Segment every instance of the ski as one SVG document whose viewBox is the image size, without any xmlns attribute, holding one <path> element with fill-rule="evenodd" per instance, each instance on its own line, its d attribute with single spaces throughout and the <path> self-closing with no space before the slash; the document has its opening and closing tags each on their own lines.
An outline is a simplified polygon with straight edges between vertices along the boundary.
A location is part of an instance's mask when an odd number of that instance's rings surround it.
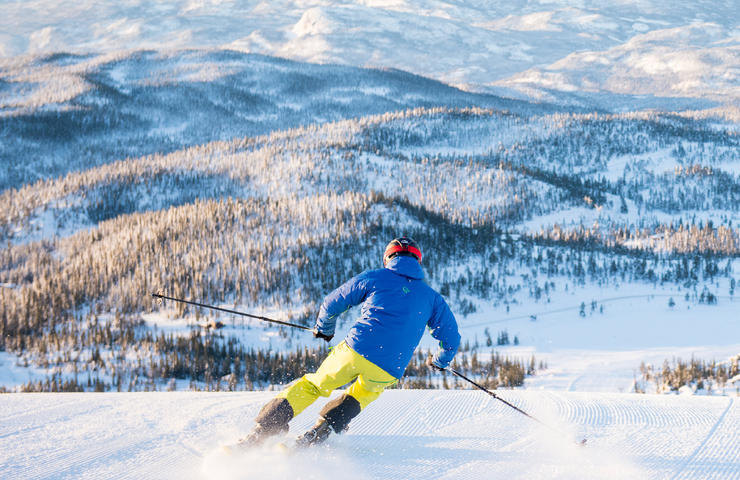
<svg viewBox="0 0 740 480">
<path fill-rule="evenodd" d="M 264 441 L 259 443 L 249 444 L 245 442 L 239 442 L 231 444 L 222 445 L 219 449 L 220 453 L 229 457 L 234 457 L 250 453 L 251 452 L 267 452 L 272 451 L 280 453 L 286 453 L 294 449 L 290 445 L 291 442 L 286 439 L 270 439 L 273 441 Z"/>
</svg>

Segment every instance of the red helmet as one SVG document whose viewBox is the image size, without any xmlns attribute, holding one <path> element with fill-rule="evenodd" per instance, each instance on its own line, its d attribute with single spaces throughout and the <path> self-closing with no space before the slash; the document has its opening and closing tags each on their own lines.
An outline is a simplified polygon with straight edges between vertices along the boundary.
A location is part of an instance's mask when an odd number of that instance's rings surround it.
<svg viewBox="0 0 740 480">
<path fill-rule="evenodd" d="M 420 264 L 422 260 L 422 254 L 420 249 L 413 239 L 404 236 L 393 240 L 386 247 L 383 257 L 383 265 L 385 266 L 388 260 L 396 256 L 413 256 Z"/>
</svg>

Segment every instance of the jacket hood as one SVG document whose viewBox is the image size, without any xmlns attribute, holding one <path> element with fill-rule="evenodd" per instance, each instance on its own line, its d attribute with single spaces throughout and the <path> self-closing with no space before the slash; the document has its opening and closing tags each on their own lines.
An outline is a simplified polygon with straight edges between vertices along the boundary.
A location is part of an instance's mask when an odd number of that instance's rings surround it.
<svg viewBox="0 0 740 480">
<path fill-rule="evenodd" d="M 415 258 L 407 256 L 396 256 L 388 261 L 385 267 L 393 272 L 413 279 L 420 280 L 424 278 L 424 273 L 421 266 Z"/>
</svg>

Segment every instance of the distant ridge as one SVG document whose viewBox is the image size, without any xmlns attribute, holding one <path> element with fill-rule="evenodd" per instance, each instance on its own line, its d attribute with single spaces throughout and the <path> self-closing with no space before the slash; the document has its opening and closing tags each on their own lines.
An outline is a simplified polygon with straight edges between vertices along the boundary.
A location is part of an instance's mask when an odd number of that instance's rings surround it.
<svg viewBox="0 0 740 480">
<path fill-rule="evenodd" d="M 0 23 L 0 56 L 10 57 L 66 51 L 82 54 L 151 49 L 225 48 L 321 64 L 339 64 L 360 67 L 390 67 L 412 72 L 469 90 L 494 89 L 518 97 L 581 105 L 595 102 L 607 108 L 633 108 L 631 96 L 641 96 L 646 108 L 674 109 L 693 101 L 731 105 L 740 101 L 736 2 L 722 0 L 613 2 L 605 0 L 547 1 L 515 0 L 503 3 L 479 1 L 413 0 L 342 2 L 335 0 L 314 1 L 234 2 L 177 0 L 151 3 L 129 0 L 111 2 L 36 0 L 4 4 L 4 15 Z"/>
<path fill-rule="evenodd" d="M 335 65 L 317 65 L 227 50 L 147 51 L 98 55 L 59 53 L 0 61 L 0 129 L 5 140 L 0 145 L 0 190 L 129 157 L 170 152 L 184 147 L 259 135 L 291 128 L 420 107 L 476 107 L 501 109 L 529 114 L 562 111 L 561 107 L 530 103 L 491 95 L 466 92 L 431 79 L 394 69 L 367 69 Z M 42 162 L 45 168 L 33 168 Z"/>
</svg>

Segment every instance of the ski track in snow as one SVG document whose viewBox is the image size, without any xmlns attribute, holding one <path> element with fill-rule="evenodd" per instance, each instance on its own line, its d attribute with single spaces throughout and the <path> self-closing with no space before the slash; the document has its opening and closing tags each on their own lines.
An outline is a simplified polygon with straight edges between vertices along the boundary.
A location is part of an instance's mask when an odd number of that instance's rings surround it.
<svg viewBox="0 0 740 480">
<path fill-rule="evenodd" d="M 496 394 L 551 426 L 549 430 L 482 392 L 470 390 L 390 390 L 368 407 L 353 423 L 348 434 L 332 437 L 328 445 L 289 454 L 259 450 L 242 456 L 223 458 L 217 453 L 219 445 L 232 442 L 251 429 L 254 415 L 275 392 L 195 393 L 16 394 L 0 396 L 0 478 L 27 479 L 117 478 L 240 479 L 334 478 L 337 471 L 352 472 L 353 478 L 456 479 L 497 478 L 517 479 L 572 478 L 727 479 L 740 478 L 740 403 L 734 397 L 724 397 L 500 390 Z M 326 400 L 322 398 L 291 422 L 291 436 L 311 426 Z M 587 447 L 576 446 L 577 439 L 588 438 Z"/>
<path fill-rule="evenodd" d="M 739 466 L 740 462 L 740 447 L 737 441 L 739 435 L 738 430 L 740 423 L 740 407 L 735 399 L 731 398 L 727 408 L 709 432 L 704 440 L 673 478 L 678 479 L 692 479 L 701 474 L 701 465 L 710 464 L 716 464 L 715 470 L 709 478 L 727 478 L 740 476 Z"/>
</svg>

